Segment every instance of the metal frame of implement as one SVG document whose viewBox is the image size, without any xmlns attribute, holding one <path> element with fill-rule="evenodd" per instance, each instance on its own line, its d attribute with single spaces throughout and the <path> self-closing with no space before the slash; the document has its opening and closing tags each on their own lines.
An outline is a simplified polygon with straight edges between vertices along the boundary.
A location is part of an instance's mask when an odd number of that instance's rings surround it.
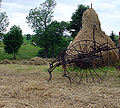
<svg viewBox="0 0 120 108">
<path fill-rule="evenodd" d="M 63 50 L 65 51 L 60 52 L 56 59 L 52 62 L 51 61 L 50 66 L 48 70 L 50 76 L 49 80 L 51 80 L 52 76 L 52 72 L 55 68 L 60 66 L 62 65 L 63 70 L 64 68 L 64 72 L 63 76 L 68 78 L 71 84 L 72 81 L 79 84 L 81 83 L 81 81 L 91 82 L 92 81 L 98 81 L 102 79 L 103 79 L 107 72 L 107 68 L 104 68 L 106 65 L 103 59 L 103 57 L 102 52 L 111 50 L 119 48 L 120 47 L 111 48 L 108 46 L 108 42 L 107 42 L 103 44 L 102 45 L 95 41 L 95 25 L 93 28 L 93 40 L 82 40 L 75 43 L 67 49 Z M 108 63 L 109 65 L 109 60 Z"/>
</svg>

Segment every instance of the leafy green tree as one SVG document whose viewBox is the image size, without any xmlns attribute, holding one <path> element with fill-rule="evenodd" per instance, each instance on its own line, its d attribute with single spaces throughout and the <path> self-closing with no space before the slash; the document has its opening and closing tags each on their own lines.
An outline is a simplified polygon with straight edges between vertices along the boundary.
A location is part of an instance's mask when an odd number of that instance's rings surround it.
<svg viewBox="0 0 120 108">
<path fill-rule="evenodd" d="M 7 17 L 6 12 L 0 12 L 0 33 L 2 33 L 6 31 L 7 29 L 5 28 L 7 28 L 9 24 L 8 15 Z"/>
<path fill-rule="evenodd" d="M 67 48 L 71 40 L 71 37 L 67 38 L 69 37 L 66 37 L 62 36 L 62 38 L 60 42 L 59 42 L 57 46 L 55 46 L 55 50 L 54 57 L 58 56 L 58 54 L 62 51 Z"/>
<path fill-rule="evenodd" d="M 49 24 L 51 23 L 53 15 L 54 9 L 56 5 L 56 2 L 53 0 L 47 0 L 43 3 L 39 5 L 41 6 L 37 8 L 37 6 L 35 9 L 31 9 L 29 12 L 29 14 L 27 17 L 26 16 L 27 22 L 29 25 L 37 35 L 41 37 L 42 41 L 43 43 L 44 41 L 44 46 L 43 46 L 45 49 L 45 57 L 49 56 L 48 55 L 48 43 L 45 41 L 47 38 L 45 34 L 45 32 Z"/>
<path fill-rule="evenodd" d="M 29 41 L 30 40 L 32 36 L 29 34 L 26 34 L 25 36 L 27 41 L 28 40 Z"/>
<path fill-rule="evenodd" d="M 110 36 L 110 37 L 117 47 L 117 42 L 115 36 L 115 34 L 113 32 L 113 30 Z"/>
<path fill-rule="evenodd" d="M 38 47 L 40 43 L 39 41 L 40 39 L 38 38 L 41 38 L 37 35 L 32 35 L 31 42 L 36 44 Z"/>
<path fill-rule="evenodd" d="M 61 22 L 53 21 L 48 27 L 46 33 L 47 38 L 48 36 L 47 41 L 49 47 L 48 52 L 48 56 L 49 58 L 54 57 L 55 57 L 59 54 L 58 53 L 62 51 L 66 48 L 67 48 L 68 45 L 71 40 L 69 39 L 67 38 L 69 37 L 64 36 L 64 32 L 66 29 L 68 25 L 69 24 L 63 21 Z M 43 53 L 45 49 L 43 48 L 44 49 L 40 49 L 39 53 L 38 51 L 38 56 L 45 57 L 42 55 L 44 55 Z M 41 45 L 42 42 L 39 41 Z"/>
<path fill-rule="evenodd" d="M 51 48 L 48 49 L 49 53 L 48 51 L 48 58 L 59 56 L 57 55 L 66 48 L 67 48 L 67 47 L 69 44 L 71 40 L 71 36 L 70 39 L 63 36 L 62 37 L 62 38 L 57 45 L 54 46 L 54 55 L 53 57 Z M 44 57 L 45 54 L 44 53 L 45 49 L 43 48 L 41 48 L 38 52 L 37 56 L 42 57 L 44 58 L 45 56 Z"/>
<path fill-rule="evenodd" d="M 9 24 L 9 20 L 7 15 L 6 12 L 2 12 L 1 9 L 1 4 L 2 0 L 0 0 L 0 39 L 2 39 L 4 35 L 3 33 L 8 29 L 5 28 L 7 28 Z"/>
<path fill-rule="evenodd" d="M 52 57 L 54 57 L 55 50 L 56 46 L 58 46 L 62 39 L 63 33 L 66 29 L 68 25 L 69 24 L 63 21 L 61 22 L 53 21 L 48 27 L 46 31 L 46 34 L 48 38 L 47 39 L 49 47 L 50 48 Z"/>
<path fill-rule="evenodd" d="M 61 22 L 53 21 L 47 28 L 42 37 L 42 35 L 40 36 L 36 36 L 37 39 L 33 38 L 34 40 L 34 42 L 38 42 L 37 45 L 38 45 L 44 49 L 45 44 L 47 43 L 48 47 L 49 47 L 48 50 L 48 55 L 51 54 L 51 57 L 55 57 L 53 56 L 55 55 L 57 46 L 59 47 L 63 36 L 64 31 L 67 29 L 68 25 L 68 23 L 63 21 Z M 39 38 L 39 42 L 38 40 Z M 43 50 L 42 51 L 43 53 Z"/>
<path fill-rule="evenodd" d="M 0 39 L 2 39 L 3 38 L 5 34 L 4 33 L 0 33 Z"/>
<path fill-rule="evenodd" d="M 80 29 L 81 31 L 82 25 L 82 20 L 83 12 L 89 8 L 89 6 L 87 6 L 80 4 L 82 5 L 78 5 L 78 9 L 73 13 L 71 19 L 73 20 L 71 21 L 70 22 L 70 27 L 69 25 L 68 29 L 70 32 L 72 37 L 74 38 L 77 34 L 79 31 Z"/>
<path fill-rule="evenodd" d="M 5 46 L 4 48 L 6 52 L 6 53 L 11 54 L 13 53 L 14 55 L 14 59 L 16 59 L 16 54 L 18 51 L 23 42 L 22 30 L 20 30 L 22 29 L 18 26 L 15 25 L 11 27 L 9 32 L 5 35 L 3 42 Z"/>
</svg>

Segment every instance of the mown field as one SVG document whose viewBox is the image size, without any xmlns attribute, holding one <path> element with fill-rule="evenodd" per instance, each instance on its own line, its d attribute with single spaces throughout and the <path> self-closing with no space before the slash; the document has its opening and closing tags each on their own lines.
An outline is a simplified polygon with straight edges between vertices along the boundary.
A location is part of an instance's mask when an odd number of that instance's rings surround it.
<svg viewBox="0 0 120 108">
<path fill-rule="evenodd" d="M 104 79 L 100 82 L 94 83 L 81 83 L 80 85 L 73 83 L 70 86 L 69 80 L 66 78 L 62 77 L 62 70 L 58 68 L 52 73 L 53 77 L 51 81 L 48 81 L 49 77 L 49 75 L 47 71 L 49 67 L 48 65 L 37 65 L 39 66 L 31 65 L 22 65 L 18 64 L 0 64 L 0 108 L 120 108 L 120 70 L 116 70 L 116 68 L 114 67 L 110 67 L 108 72 Z M 27 60 L 36 56 L 37 53 L 40 48 L 38 47 L 27 44 L 28 45 L 22 45 L 17 55 L 17 60 L 22 60 L 26 59 Z M 5 53 L 3 47 L 0 47 L 0 61 L 4 60 L 5 59 L 9 59 L 11 62 L 13 58 L 13 55 L 9 55 Z"/>
<path fill-rule="evenodd" d="M 43 65 L 37 66 L 25 65 L 12 64 L 8 65 L 0 65 L 0 108 L 120 108 L 120 71 L 113 69 L 107 73 L 106 77 L 101 82 L 97 83 L 86 83 L 78 85 L 79 84 L 72 83 L 70 86 L 69 80 L 66 78 L 62 77 L 62 72 L 58 69 L 53 72 L 53 77 L 51 81 L 48 81 L 49 77 L 49 75 L 47 71 L 48 67 L 48 65 Z"/>
</svg>

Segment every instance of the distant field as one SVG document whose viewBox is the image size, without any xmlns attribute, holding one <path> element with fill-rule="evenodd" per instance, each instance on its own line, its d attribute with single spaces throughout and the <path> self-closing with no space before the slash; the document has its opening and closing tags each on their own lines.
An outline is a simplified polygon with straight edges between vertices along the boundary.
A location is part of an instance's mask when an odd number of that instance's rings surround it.
<svg viewBox="0 0 120 108">
<path fill-rule="evenodd" d="M 37 55 L 37 53 L 40 48 L 39 47 L 28 44 L 26 45 L 22 45 L 20 49 L 19 50 L 18 54 L 16 56 L 17 59 L 28 59 L 33 57 Z M 5 53 L 5 52 L 3 47 L 0 47 L 0 61 L 6 59 L 13 59 L 13 54 L 9 54 Z"/>
</svg>

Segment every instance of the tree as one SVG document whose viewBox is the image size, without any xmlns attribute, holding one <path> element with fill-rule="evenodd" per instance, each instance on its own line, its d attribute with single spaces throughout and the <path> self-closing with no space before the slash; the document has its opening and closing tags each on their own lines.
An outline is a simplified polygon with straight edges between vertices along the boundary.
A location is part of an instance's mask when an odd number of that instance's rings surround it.
<svg viewBox="0 0 120 108">
<path fill-rule="evenodd" d="M 28 34 L 24 36 L 27 38 L 25 39 L 29 41 L 30 40 L 32 36 L 30 34 Z"/>
<path fill-rule="evenodd" d="M 66 29 L 68 25 L 69 24 L 63 21 L 61 22 L 53 21 L 48 27 L 46 31 L 46 34 L 48 38 L 47 39 L 49 47 L 50 48 L 52 57 L 54 57 L 54 54 L 56 46 L 58 46 L 59 42 L 60 44 L 62 39 L 63 33 Z"/>
<path fill-rule="evenodd" d="M 52 55 L 52 51 L 50 47 L 48 50 L 49 50 L 48 54 L 48 58 L 59 56 L 57 55 L 66 48 L 67 48 L 67 47 L 69 44 L 71 40 L 72 39 L 67 38 L 63 36 L 62 35 L 61 39 L 58 44 L 54 46 L 54 55 Z M 42 48 L 38 51 L 38 52 L 37 56 L 45 58 L 43 57 L 45 57 L 44 54 L 44 50 L 46 49 Z M 71 37 L 70 36 L 70 38 L 71 38 Z"/>
<path fill-rule="evenodd" d="M 9 24 L 8 15 L 7 17 L 6 12 L 0 12 L 0 33 L 2 33 L 6 31 L 7 29 L 5 28 L 7 28 Z"/>
<path fill-rule="evenodd" d="M 110 36 L 110 37 L 117 47 L 116 37 L 115 39 L 115 34 L 113 32 L 113 30 Z"/>
<path fill-rule="evenodd" d="M 115 41 L 115 33 L 114 35 L 113 30 L 110 36 L 110 38 L 111 38 L 114 43 Z"/>
<path fill-rule="evenodd" d="M 13 53 L 14 55 L 14 59 L 16 59 L 16 54 L 18 51 L 23 42 L 22 30 L 20 30 L 22 29 L 18 26 L 15 25 L 11 27 L 9 32 L 6 34 L 3 40 L 4 46 L 5 44 L 4 50 L 5 48 L 6 53 L 11 54 Z"/>
<path fill-rule="evenodd" d="M 1 2 L 3 1 L 0 0 L 0 33 L 2 33 L 6 31 L 7 29 L 5 28 L 7 28 L 9 24 L 9 20 L 7 14 L 6 16 L 6 12 L 1 12 Z"/>
<path fill-rule="evenodd" d="M 71 21 L 70 22 L 70 27 L 69 25 L 68 29 L 70 32 L 72 37 L 74 38 L 77 34 L 79 31 L 80 29 L 81 31 L 82 25 L 82 20 L 83 12 L 89 8 L 89 6 L 79 5 L 78 4 L 78 9 L 73 13 L 71 19 L 73 20 Z"/>
<path fill-rule="evenodd" d="M 35 39 L 34 37 L 34 42 L 38 42 L 35 44 L 41 44 L 38 46 L 43 47 L 45 43 L 47 43 L 48 47 L 49 47 L 48 50 L 48 57 L 54 57 L 62 50 L 66 48 L 68 44 L 67 45 L 67 41 L 64 37 L 64 32 L 67 28 L 68 27 L 68 23 L 63 21 L 61 22 L 53 21 L 47 28 L 46 33 L 45 31 L 44 36 L 48 37 L 47 38 L 45 41 L 41 41 L 44 40 L 40 38 L 44 38 L 42 36 L 38 38 L 38 37 L 37 35 Z M 39 57 L 40 56 L 45 57 L 43 52 L 44 52 L 45 49 L 43 48 L 38 52 Z M 39 41 L 35 41 L 37 40 L 39 39 Z"/>
<path fill-rule="evenodd" d="M 35 9 L 31 9 L 29 12 L 29 15 L 26 17 L 27 21 L 27 22 L 29 25 L 37 35 L 41 37 L 42 41 L 45 41 L 47 38 L 45 34 L 45 30 L 46 31 L 48 26 L 51 22 L 52 21 L 53 13 L 54 12 L 53 9 L 55 8 L 56 4 L 57 3 L 53 0 L 47 0 L 43 3 L 39 5 L 41 6 L 38 8 L 36 7 Z M 48 53 L 48 44 L 46 43 L 45 42 L 43 47 L 45 48 L 45 56 L 47 59 Z"/>
</svg>

